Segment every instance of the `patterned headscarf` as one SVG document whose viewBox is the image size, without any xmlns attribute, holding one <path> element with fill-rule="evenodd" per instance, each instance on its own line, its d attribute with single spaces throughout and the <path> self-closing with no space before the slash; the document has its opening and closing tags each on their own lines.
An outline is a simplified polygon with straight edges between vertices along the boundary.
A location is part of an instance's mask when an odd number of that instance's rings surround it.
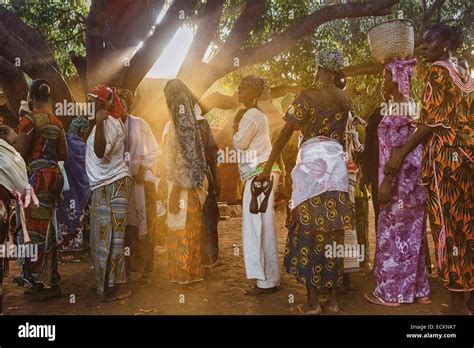
<svg viewBox="0 0 474 348">
<path fill-rule="evenodd" d="M 169 80 L 164 89 L 164 93 L 171 116 L 170 129 L 166 146 L 167 150 L 166 164 L 168 175 L 168 179 L 180 187 L 187 188 L 195 188 L 203 185 L 207 170 L 207 165 L 205 159 L 204 148 L 199 128 L 194 113 L 194 105 L 192 95 L 189 89 L 180 79 Z"/>
<path fill-rule="evenodd" d="M 107 98 L 111 98 L 111 102 L 107 110 L 109 115 L 115 118 L 121 118 L 126 112 L 119 97 L 118 96 L 114 87 L 109 87 L 105 85 L 98 85 L 92 89 L 88 94 L 88 95 L 98 99 L 105 103 Z"/>
<path fill-rule="evenodd" d="M 392 76 L 392 80 L 397 83 L 399 91 L 403 96 L 408 97 L 410 93 L 410 79 L 416 65 L 416 59 L 409 60 L 395 60 L 386 64 L 385 67 L 388 71 L 390 71 Z"/>
<path fill-rule="evenodd" d="M 315 58 L 316 66 L 321 66 L 333 72 L 337 72 L 341 70 L 345 65 L 345 61 L 342 52 L 336 49 L 329 49 L 325 48 L 318 51 Z"/>
<path fill-rule="evenodd" d="M 78 117 L 73 119 L 69 126 L 68 131 L 68 132 L 77 136 L 79 136 L 82 131 L 87 131 L 89 128 L 89 121 L 87 118 L 83 117 Z"/>
<path fill-rule="evenodd" d="M 118 89 L 117 90 L 117 95 L 118 95 L 122 102 L 122 104 L 126 104 L 126 108 L 129 112 L 131 110 L 131 106 L 133 102 L 134 98 L 134 96 L 133 92 L 127 89 L 124 89 L 120 88 Z"/>
</svg>

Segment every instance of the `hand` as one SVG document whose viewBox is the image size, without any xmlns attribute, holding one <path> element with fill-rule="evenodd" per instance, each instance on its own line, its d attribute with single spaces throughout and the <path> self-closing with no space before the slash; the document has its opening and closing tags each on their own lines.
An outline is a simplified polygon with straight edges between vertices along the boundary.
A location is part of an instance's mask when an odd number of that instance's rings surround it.
<svg viewBox="0 0 474 348">
<path fill-rule="evenodd" d="M 175 214 L 179 213 L 180 209 L 180 189 L 174 186 L 173 187 L 173 188 L 170 195 L 169 201 L 169 205 L 168 209 L 170 213 Z"/>
<path fill-rule="evenodd" d="M 389 177 L 385 177 L 381 184 L 379 188 L 378 195 L 378 199 L 380 203 L 386 203 L 390 201 L 392 197 L 392 185 L 391 181 Z"/>
<path fill-rule="evenodd" d="M 96 125 L 102 125 L 104 121 L 108 118 L 108 115 L 106 111 L 107 110 L 101 109 L 97 111 L 95 117 Z"/>
<path fill-rule="evenodd" d="M 387 176 L 392 176 L 398 173 L 403 162 L 404 158 L 401 148 L 393 148 L 391 152 L 389 160 L 386 163 L 384 167 L 384 174 Z"/>
<path fill-rule="evenodd" d="M 259 182 L 263 182 L 271 180 L 270 179 L 271 173 L 271 169 L 272 168 L 268 169 L 265 167 L 263 172 L 261 174 L 257 175 L 255 180 Z"/>
</svg>

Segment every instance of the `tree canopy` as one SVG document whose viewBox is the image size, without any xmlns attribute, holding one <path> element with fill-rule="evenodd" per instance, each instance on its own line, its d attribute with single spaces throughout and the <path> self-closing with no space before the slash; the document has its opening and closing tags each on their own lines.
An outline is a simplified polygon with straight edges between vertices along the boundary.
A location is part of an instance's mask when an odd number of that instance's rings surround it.
<svg viewBox="0 0 474 348">
<path fill-rule="evenodd" d="M 98 82 L 134 90 L 157 59 L 162 53 L 178 28 L 184 25 L 193 26 L 196 36 L 178 74 L 200 97 L 217 80 L 222 78 L 226 85 L 235 86 L 243 74 L 254 72 L 266 78 L 274 96 L 280 97 L 310 85 L 314 74 L 314 53 L 324 47 L 337 47 L 343 50 L 349 66 L 344 70 L 349 77 L 347 89 L 353 99 L 355 112 L 365 115 L 378 103 L 380 66 L 370 56 L 366 33 L 370 27 L 403 11 L 403 16 L 414 21 L 418 46 L 422 33 L 431 25 L 440 21 L 463 27 L 466 38 L 459 54 L 466 58 L 472 67 L 474 50 L 473 37 L 473 2 L 463 0 L 388 0 L 368 1 L 312 0 L 138 0 L 90 0 L 4 0 L 4 5 L 0 7 L 0 58 L 4 63 L 0 69 L 0 82 L 13 74 L 24 73 L 30 78 L 47 77 L 55 86 L 55 100 L 73 100 L 64 77 L 80 77 L 85 90 Z M 235 101 L 215 94 L 208 99 L 210 106 L 235 107 Z M 24 90 L 24 82 L 20 81 L 14 90 Z M 416 82 L 414 91 L 419 93 L 421 82 Z M 20 68 L 14 64 L 19 56 L 22 62 Z M 156 21 L 160 14 L 161 21 Z"/>
</svg>

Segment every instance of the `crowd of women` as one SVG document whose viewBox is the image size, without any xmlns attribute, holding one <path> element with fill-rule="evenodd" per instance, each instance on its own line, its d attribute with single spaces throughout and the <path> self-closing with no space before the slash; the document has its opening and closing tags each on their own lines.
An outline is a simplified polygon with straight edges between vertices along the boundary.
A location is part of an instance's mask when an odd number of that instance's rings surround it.
<svg viewBox="0 0 474 348">
<path fill-rule="evenodd" d="M 406 303 L 431 304 L 428 278 L 427 217 L 434 240 L 439 277 L 451 296 L 450 312 L 467 314 L 474 309 L 473 264 L 474 260 L 473 153 L 473 83 L 467 66 L 452 56 L 463 40 L 460 30 L 438 23 L 423 35 L 424 58 L 430 63 L 420 116 L 393 106 L 412 103 L 410 81 L 417 61 L 410 59 L 393 60 L 385 65 L 382 95 L 389 109 L 377 109 L 369 120 L 365 147 L 360 144 L 355 127 L 366 122 L 351 113 L 351 101 L 340 78 L 345 58 L 336 49 L 322 49 L 317 54 L 314 84 L 297 95 L 284 116 L 285 123 L 273 145 L 267 117 L 257 104 L 265 85 L 264 80 L 254 75 L 243 77 L 238 89 L 238 98 L 243 107 L 235 116 L 233 142 L 235 150 L 253 152 L 255 161 L 238 163 L 242 184 L 242 233 L 246 276 L 256 284 L 243 292 L 247 295 L 266 295 L 280 288 L 280 268 L 274 206 L 276 192 L 285 173 L 278 159 L 295 131 L 299 132 L 298 153 L 291 173 L 292 188 L 287 220 L 288 234 L 284 252 L 283 269 L 306 287 L 307 301 L 291 309 L 296 314 L 341 313 L 337 289 L 351 287 L 349 273 L 358 267 L 348 265 L 348 257 L 327 250 L 351 240 L 368 247 L 367 218 L 357 212 L 357 191 L 371 188 L 376 216 L 375 289 L 364 296 L 372 304 L 393 307 Z M 217 230 L 219 215 L 217 203 L 221 185 L 218 172 L 217 145 L 197 99 L 181 80 L 170 80 L 163 89 L 170 117 L 164 129 L 160 147 L 146 121 L 129 114 L 134 94 L 100 84 L 88 93 L 89 102 L 96 106 L 93 129 L 85 118 L 74 118 L 66 133 L 61 121 L 46 108 L 52 88 L 45 79 L 32 81 L 26 103 L 22 104 L 18 134 L 6 126 L 0 126 L 0 154 L 1 242 L 7 237 L 10 200 L 16 201 L 17 219 L 14 243 L 36 245 L 39 253 L 37 260 L 26 257 L 17 259 L 22 270 L 18 282 L 26 286 L 24 293 L 34 301 L 44 301 L 61 296 L 57 251 L 79 251 L 87 238 L 98 292 L 107 302 L 132 296 L 128 283 L 149 284 L 160 217 L 167 230 L 168 274 L 170 282 L 189 287 L 200 286 L 209 270 L 220 263 Z M 328 293 L 327 302 L 319 303 L 320 292 Z M 164 170 L 159 171 L 158 156 L 164 157 Z M 140 275 L 138 282 L 131 273 Z"/>
</svg>

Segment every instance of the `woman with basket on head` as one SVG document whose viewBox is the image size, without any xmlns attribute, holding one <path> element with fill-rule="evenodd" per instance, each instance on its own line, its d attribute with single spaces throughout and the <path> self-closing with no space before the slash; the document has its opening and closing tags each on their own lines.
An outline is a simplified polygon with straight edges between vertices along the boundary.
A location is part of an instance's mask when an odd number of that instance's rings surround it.
<svg viewBox="0 0 474 348">
<path fill-rule="evenodd" d="M 288 226 L 289 230 L 285 250 L 284 269 L 307 287 L 307 302 L 292 308 L 292 312 L 299 314 L 320 314 L 324 311 L 317 297 L 317 290 L 325 289 L 329 290 L 329 297 L 324 310 L 329 313 L 339 313 L 340 310 L 335 290 L 343 286 L 344 257 L 338 257 L 336 250 L 332 250 L 333 243 L 343 246 L 345 230 L 354 230 L 353 206 L 348 193 L 349 189 L 348 172 L 344 156 L 344 134 L 351 104 L 346 92 L 334 86 L 334 75 L 343 68 L 344 59 L 338 50 L 322 49 L 317 55 L 316 60 L 317 68 L 314 86 L 301 92 L 293 102 L 285 116 L 286 123 L 275 144 L 259 180 L 268 180 L 273 163 L 284 148 L 295 130 L 300 131 L 300 140 L 298 158 L 292 173 L 293 184 L 291 214 Z"/>
<path fill-rule="evenodd" d="M 406 156 L 400 175 L 396 178 L 383 173 L 383 166 L 388 160 L 392 149 L 403 145 L 415 130 L 414 118 L 418 117 L 416 105 L 410 95 L 410 81 L 417 61 L 409 58 L 413 55 L 414 43 L 413 23 L 405 19 L 397 19 L 378 24 L 369 30 L 368 37 L 372 54 L 385 65 L 382 95 L 386 101 L 382 105 L 381 113 L 382 117 L 377 127 L 377 133 L 378 173 L 376 178 L 379 206 L 376 236 L 375 274 L 376 286 L 373 292 L 365 293 L 365 298 L 371 303 L 395 308 L 402 303 L 416 303 L 431 304 L 427 270 L 425 263 L 427 251 L 426 234 L 426 190 L 419 182 L 421 170 L 421 146 L 417 147 Z"/>
<path fill-rule="evenodd" d="M 431 229 L 435 242 L 439 276 L 445 286 L 451 293 L 450 313 L 467 314 L 474 309 L 473 280 L 474 247 L 473 164 L 473 82 L 467 71 L 453 62 L 450 55 L 462 45 L 463 37 L 460 29 L 438 23 L 423 35 L 423 53 L 426 60 L 432 64 L 427 76 L 426 86 L 423 98 L 423 106 L 417 130 L 402 147 L 392 149 L 390 160 L 385 164 L 384 175 L 397 176 L 406 156 L 423 142 L 423 165 L 421 177 L 428 190 L 428 210 Z M 464 292 L 470 292 L 470 299 L 466 302 Z"/>
<path fill-rule="evenodd" d="M 414 303 L 431 304 L 427 270 L 425 263 L 427 250 L 426 235 L 426 190 L 419 182 L 421 170 L 421 146 L 416 147 L 405 159 L 400 175 L 396 177 L 383 175 L 383 166 L 389 158 L 391 149 L 402 146 L 415 130 L 413 117 L 417 116 L 414 101 L 409 97 L 410 87 L 410 80 L 416 61 L 412 60 L 395 60 L 386 64 L 384 72 L 383 94 L 391 96 L 390 102 L 386 105 L 387 109 L 378 127 L 379 157 L 379 192 L 380 210 L 377 224 L 375 266 L 374 271 L 376 282 L 375 290 L 371 293 L 366 293 L 365 297 L 370 303 L 392 307 L 400 306 L 401 303 Z"/>
</svg>

